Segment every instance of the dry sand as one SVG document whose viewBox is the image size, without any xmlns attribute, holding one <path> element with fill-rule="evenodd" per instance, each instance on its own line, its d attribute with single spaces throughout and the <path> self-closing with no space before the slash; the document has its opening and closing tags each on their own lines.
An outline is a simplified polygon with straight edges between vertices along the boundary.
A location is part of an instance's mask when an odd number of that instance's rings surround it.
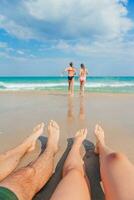
<svg viewBox="0 0 134 200">
<path fill-rule="evenodd" d="M 94 142 L 93 130 L 96 123 L 100 123 L 105 130 L 106 141 L 109 146 L 117 151 L 120 151 L 126 154 L 133 163 L 134 161 L 134 95 L 118 94 L 87 94 L 83 97 L 81 97 L 77 94 L 73 97 L 69 97 L 65 94 L 47 94 L 44 92 L 17 92 L 7 93 L 1 92 L 0 95 L 0 151 L 1 153 L 14 147 L 19 144 L 31 133 L 34 126 L 43 121 L 47 124 L 49 120 L 53 119 L 57 121 L 61 127 L 60 150 L 57 159 L 57 161 L 64 151 L 66 146 L 66 139 L 73 136 L 76 131 L 81 128 L 86 127 L 88 128 L 88 139 Z M 39 142 L 35 151 L 27 156 L 23 159 L 20 166 L 24 165 L 38 156 L 40 149 Z M 45 134 L 47 132 L 45 129 Z"/>
</svg>

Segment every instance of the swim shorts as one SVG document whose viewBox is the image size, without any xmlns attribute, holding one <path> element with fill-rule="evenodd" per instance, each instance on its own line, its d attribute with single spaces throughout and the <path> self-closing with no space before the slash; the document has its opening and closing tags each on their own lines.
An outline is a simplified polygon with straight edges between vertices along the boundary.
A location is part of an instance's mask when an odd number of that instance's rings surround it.
<svg viewBox="0 0 134 200">
<path fill-rule="evenodd" d="M 14 192 L 13 192 L 9 189 L 4 187 L 0 187 L 0 200 L 19 200 L 15 194 Z"/>
</svg>

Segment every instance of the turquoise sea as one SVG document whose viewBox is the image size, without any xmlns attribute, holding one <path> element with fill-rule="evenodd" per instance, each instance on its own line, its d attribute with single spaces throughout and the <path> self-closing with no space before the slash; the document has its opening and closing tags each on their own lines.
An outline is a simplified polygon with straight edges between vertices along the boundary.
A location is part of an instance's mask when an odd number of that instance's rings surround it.
<svg viewBox="0 0 134 200">
<path fill-rule="evenodd" d="M 67 91 L 67 77 L 0 77 L 0 91 L 15 91 L 36 90 L 55 91 Z M 87 79 L 86 86 L 86 91 L 88 92 L 111 93 L 134 93 L 134 77 L 88 77 Z M 79 91 L 79 81 L 78 77 L 75 77 L 75 91 Z"/>
</svg>

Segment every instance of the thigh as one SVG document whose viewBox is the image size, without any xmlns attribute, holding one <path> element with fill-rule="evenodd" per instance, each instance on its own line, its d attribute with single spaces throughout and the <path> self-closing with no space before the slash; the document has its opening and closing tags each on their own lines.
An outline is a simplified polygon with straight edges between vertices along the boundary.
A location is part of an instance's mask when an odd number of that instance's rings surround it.
<svg viewBox="0 0 134 200">
<path fill-rule="evenodd" d="M 69 79 L 68 81 L 69 87 L 71 85 L 71 81 Z"/>
<path fill-rule="evenodd" d="M 80 85 L 82 88 L 82 81 L 80 81 Z"/>
<path fill-rule="evenodd" d="M 101 162 L 101 169 L 102 181 L 104 186 L 105 192 L 107 198 L 105 199 L 111 200 L 115 199 L 116 200 L 132 200 L 134 196 L 133 184 L 134 182 L 134 168 L 133 166 L 124 155 L 116 153 L 112 153 L 106 157 L 106 160 Z"/>
<path fill-rule="evenodd" d="M 55 191 L 53 195 L 52 196 L 51 200 L 60 200 L 58 199 L 67 200 L 91 200 L 90 195 L 88 187 L 88 185 L 85 179 L 79 171 L 75 170 L 71 170 L 61 181 Z"/>
<path fill-rule="evenodd" d="M 82 85 L 83 88 L 85 84 L 85 83 L 83 80 Z"/>
<path fill-rule="evenodd" d="M 74 76 L 71 81 L 71 86 L 75 85 L 74 84 Z"/>
</svg>

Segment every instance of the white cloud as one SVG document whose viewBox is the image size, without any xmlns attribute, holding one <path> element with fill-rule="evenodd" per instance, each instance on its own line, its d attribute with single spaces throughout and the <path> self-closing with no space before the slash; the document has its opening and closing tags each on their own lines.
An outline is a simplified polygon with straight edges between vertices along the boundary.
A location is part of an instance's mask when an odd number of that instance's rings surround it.
<svg viewBox="0 0 134 200">
<path fill-rule="evenodd" d="M 74 44 L 71 44 L 65 41 L 60 41 L 56 46 L 55 44 L 55 49 L 65 51 L 63 52 L 71 53 L 71 55 L 76 55 L 77 57 L 81 56 L 85 58 L 86 60 L 87 58 L 96 59 L 101 58 L 105 60 L 105 59 L 110 61 L 109 62 L 113 59 L 116 60 L 120 59 L 120 61 L 123 60 L 129 61 L 130 60 L 134 62 L 134 41 L 131 40 L 131 37 L 128 41 L 120 40 L 115 40 L 107 41 L 99 39 L 91 42 L 86 41 L 82 41 Z"/>
<path fill-rule="evenodd" d="M 70 49 L 70 44 L 65 41 L 61 40 L 56 44 L 55 48 L 56 48 L 60 50 L 66 50 Z"/>
<path fill-rule="evenodd" d="M 28 39 L 33 38 L 35 37 L 33 32 L 30 29 L 30 28 L 22 26 L 11 19 L 10 19 L 3 15 L 0 15 L 0 28 L 2 28 L 8 32 L 8 33 L 17 37 L 17 38 L 24 39 Z"/>
<path fill-rule="evenodd" d="M 113 38 L 120 37 L 128 31 L 133 27 L 133 23 L 127 16 L 127 9 L 125 6 L 127 0 L 88 0 L 67 0 L 69 1 L 63 0 L 51 0 L 47 1 L 41 0 L 28 0 L 24 2 L 27 9 L 30 15 L 36 19 L 41 20 L 45 23 L 49 23 L 49 26 L 57 26 L 57 31 L 55 27 L 55 29 L 59 34 L 60 36 L 67 37 L 92 37 L 100 35 L 109 38 Z"/>
<path fill-rule="evenodd" d="M 24 55 L 24 52 L 21 50 L 17 50 L 17 53 L 21 55 Z"/>
<path fill-rule="evenodd" d="M 4 42 L 0 42 L 0 48 L 1 54 L 2 52 L 9 53 L 13 51 L 15 50 L 9 46 L 8 43 Z"/>
<path fill-rule="evenodd" d="M 12 1 L 8 0 L 6 4 L 2 3 L 0 9 L 0 27 L 6 30 L 9 34 L 13 35 L 18 38 L 23 39 L 27 39 L 48 40 L 46 39 L 55 40 L 66 40 L 85 39 L 91 40 L 97 37 L 102 37 L 106 39 L 117 38 L 124 36 L 127 32 L 133 28 L 133 23 L 131 19 L 127 16 L 128 11 L 126 6 L 127 4 L 127 0 L 63 0 L 25 0 L 16 1 L 16 6 L 13 11 Z"/>
<path fill-rule="evenodd" d="M 25 52 L 22 50 L 21 50 L 14 48 L 10 47 L 8 43 L 4 42 L 0 42 L 0 56 L 4 58 L 9 58 L 18 57 L 18 58 L 23 56 L 24 57 L 25 56 Z"/>
<path fill-rule="evenodd" d="M 7 43 L 5 42 L 0 42 L 0 49 L 4 49 L 8 47 Z"/>
</svg>

